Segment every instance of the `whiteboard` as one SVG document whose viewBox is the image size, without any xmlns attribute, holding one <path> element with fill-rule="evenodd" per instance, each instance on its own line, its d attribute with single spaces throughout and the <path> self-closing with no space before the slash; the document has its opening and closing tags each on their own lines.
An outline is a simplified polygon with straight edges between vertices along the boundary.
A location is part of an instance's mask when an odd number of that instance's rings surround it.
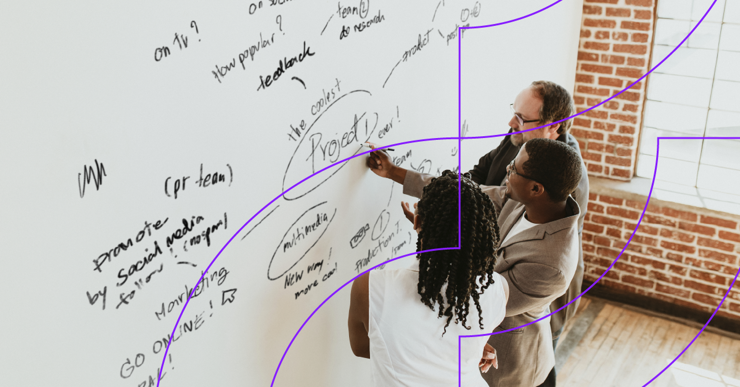
<svg viewBox="0 0 740 387">
<path fill-rule="evenodd" d="M 164 359 L 162 386 L 269 386 L 288 345 L 307 318 L 327 297 L 361 271 L 416 249 L 415 233 L 400 211 L 401 187 L 366 170 L 363 156 L 322 172 L 285 193 L 287 189 L 321 169 L 361 151 L 362 141 L 391 144 L 425 138 L 458 136 L 458 27 L 508 21 L 547 6 L 551 1 L 302 1 L 298 0 L 70 2 L 5 0 L 0 7 L 0 172 L 1 261 L 5 271 L 0 338 L 0 384 L 16 386 L 153 386 Z M 464 32 L 462 40 L 462 118 L 470 135 L 505 133 L 510 101 L 533 79 L 551 79 L 572 90 L 582 2 L 566 0 L 540 14 L 512 24 Z M 369 386 L 369 361 L 352 356 L 346 329 L 349 287 L 337 293 L 309 320 L 288 351 L 275 381 L 276 386 Z M 458 167 L 457 140 L 396 146 L 391 155 L 404 167 L 432 173 Z M 466 170 L 501 139 L 465 142 L 462 169 Z M 176 325 L 188 295 L 211 262 L 212 266 Z M 413 257 L 387 265 L 401 268 Z M 163 358 L 168 340 L 173 340 L 167 358 Z"/>
</svg>

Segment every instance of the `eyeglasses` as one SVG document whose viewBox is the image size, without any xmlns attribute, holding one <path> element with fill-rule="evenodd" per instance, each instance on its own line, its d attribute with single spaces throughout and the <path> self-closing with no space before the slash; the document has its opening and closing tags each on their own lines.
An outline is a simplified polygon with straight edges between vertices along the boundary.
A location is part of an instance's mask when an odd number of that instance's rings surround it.
<svg viewBox="0 0 740 387">
<path fill-rule="evenodd" d="M 518 172 L 516 168 L 515 161 L 517 159 L 513 159 L 509 165 L 507 173 L 507 177 L 509 177 L 510 176 L 512 171 L 521 177 L 537 182 L 534 178 L 524 175 Z"/>
<path fill-rule="evenodd" d="M 526 123 L 537 122 L 541 121 L 539 119 L 529 120 L 524 120 L 522 116 L 518 113 L 517 113 L 513 107 L 513 103 L 509 105 L 512 112 L 512 114 L 516 117 L 518 122 L 520 126 L 522 126 Z"/>
</svg>

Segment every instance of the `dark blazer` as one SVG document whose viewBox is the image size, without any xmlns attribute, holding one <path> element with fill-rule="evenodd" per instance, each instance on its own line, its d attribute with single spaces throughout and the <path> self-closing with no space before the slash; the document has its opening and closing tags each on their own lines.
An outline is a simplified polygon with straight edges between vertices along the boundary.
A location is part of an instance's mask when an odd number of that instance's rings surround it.
<svg viewBox="0 0 740 387">
<path fill-rule="evenodd" d="M 550 304 L 567 290 L 576 269 L 579 246 L 578 229 L 579 207 L 573 197 L 567 199 L 568 217 L 551 222 L 537 225 L 514 236 L 499 247 L 496 265 L 494 270 L 506 278 L 509 286 L 509 297 L 506 308 L 506 317 L 496 331 L 522 326 L 548 314 Z M 543 383 L 555 363 L 551 332 L 548 319 L 514 331 L 491 336 L 488 342 L 495 348 L 499 357 L 499 370 L 492 369 L 482 376 L 490 385 L 500 387 L 532 387 Z M 514 225 L 524 213 L 524 205 L 504 197 L 505 186 L 481 186 L 482 191 L 490 196 L 497 211 L 502 240 L 504 240 Z M 412 196 L 421 197 L 423 187 L 431 181 L 432 175 L 408 171 L 404 183 L 404 193 Z"/>
<path fill-rule="evenodd" d="M 497 186 L 502 185 L 506 175 L 506 167 L 516 156 L 521 148 L 511 143 L 510 136 L 504 136 L 497 148 L 480 158 L 478 163 L 470 172 L 472 180 L 479 184 Z M 581 244 L 579 239 L 578 265 L 575 274 L 567 292 L 552 303 L 550 310 L 554 311 L 576 298 L 581 292 L 584 269 L 583 254 Z M 589 189 L 588 174 L 585 164 L 581 159 L 582 178 L 573 195 L 582 211 L 578 221 L 578 231 L 580 239 L 589 198 Z M 561 311 L 552 315 L 550 321 L 553 337 L 558 338 L 565 324 L 576 312 L 579 301 L 577 301 Z M 580 150 L 578 142 L 572 135 L 564 133 L 559 136 L 557 140 L 565 143 L 575 149 L 580 157 Z M 514 130 L 510 128 L 509 133 Z"/>
</svg>

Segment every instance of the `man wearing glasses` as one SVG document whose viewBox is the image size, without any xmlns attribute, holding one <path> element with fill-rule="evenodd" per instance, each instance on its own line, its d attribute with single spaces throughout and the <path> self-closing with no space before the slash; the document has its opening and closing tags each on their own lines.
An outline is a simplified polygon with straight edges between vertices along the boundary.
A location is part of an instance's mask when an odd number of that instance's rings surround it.
<svg viewBox="0 0 740 387">
<path fill-rule="evenodd" d="M 535 81 L 517 95 L 511 107 L 513 116 L 509 122 L 510 133 L 528 130 L 540 126 L 544 127 L 531 131 L 504 136 L 498 147 L 482 157 L 469 173 L 472 180 L 481 185 L 496 186 L 506 185 L 509 170 L 523 144 L 534 138 L 543 138 L 562 142 L 574 149 L 580 158 L 580 151 L 578 143 L 574 137 L 568 133 L 572 120 L 547 125 L 575 114 L 574 103 L 568 91 L 556 83 L 548 81 Z M 584 217 L 587 209 L 589 186 L 586 166 L 581 159 L 580 163 L 581 167 L 580 181 L 572 195 L 580 209 L 577 225 L 578 229 L 578 263 L 574 275 L 566 292 L 551 303 L 550 312 L 558 309 L 577 297 L 581 292 L 584 268 L 581 241 Z M 578 300 L 567 307 L 552 315 L 550 321 L 554 349 L 566 321 L 574 315 L 578 305 Z M 555 368 L 553 367 L 542 386 L 555 386 Z M 404 179 L 400 176 L 387 176 L 404 185 Z M 489 373 L 483 376 L 491 384 L 493 376 Z M 377 173 L 373 163 L 372 158 L 367 163 Z M 386 157 L 379 155 L 383 158 L 377 166 L 386 162 Z M 399 167 L 392 170 L 401 170 Z"/>
<path fill-rule="evenodd" d="M 572 119 L 552 125 L 543 126 L 569 117 L 575 113 L 574 104 L 570 94 L 561 86 L 551 81 L 536 81 L 519 93 L 511 107 L 513 117 L 509 122 L 510 129 L 509 133 L 522 131 L 541 126 L 545 127 L 535 130 L 503 137 L 498 147 L 482 157 L 470 172 L 472 180 L 483 185 L 505 185 L 508 170 L 523 144 L 534 138 L 544 138 L 556 140 L 565 143 L 580 153 L 579 145 L 576 139 L 568 133 L 571 126 Z M 589 189 L 587 170 L 585 164 L 581 161 L 581 180 L 572 196 L 576 199 L 581 211 L 578 221 L 579 249 L 578 264 L 575 274 L 566 293 L 551 304 L 550 310 L 554 311 L 565 305 L 581 293 L 584 267 L 581 243 L 580 239 L 588 203 Z M 553 338 L 553 348 L 555 348 L 566 321 L 574 315 L 578 305 L 577 301 L 551 316 L 550 324 Z M 543 386 L 555 386 L 555 371 L 554 367 Z"/>
</svg>

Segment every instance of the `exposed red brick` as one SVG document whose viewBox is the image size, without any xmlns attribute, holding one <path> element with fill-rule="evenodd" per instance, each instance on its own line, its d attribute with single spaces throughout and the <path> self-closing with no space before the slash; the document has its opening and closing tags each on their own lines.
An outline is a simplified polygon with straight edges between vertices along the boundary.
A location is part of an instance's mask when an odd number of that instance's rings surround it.
<svg viewBox="0 0 740 387">
<path fill-rule="evenodd" d="M 591 36 L 591 31 L 587 29 L 581 29 L 580 32 L 580 37 L 583 38 L 587 38 Z"/>
<path fill-rule="evenodd" d="M 643 55 L 647 53 L 647 45 L 641 44 L 614 44 L 613 49 L 614 52 L 629 53 L 637 55 Z"/>
<path fill-rule="evenodd" d="M 637 122 L 637 118 L 636 116 L 631 114 L 611 113 L 610 116 L 611 119 L 621 121 L 628 122 L 634 124 L 638 123 Z"/>
<path fill-rule="evenodd" d="M 586 103 L 591 106 L 596 105 L 602 102 L 602 99 L 600 98 L 587 98 Z"/>
<path fill-rule="evenodd" d="M 648 272 L 646 269 L 636 266 L 630 265 L 621 261 L 619 261 L 615 263 L 614 269 L 620 270 L 620 271 L 642 276 L 647 276 Z"/>
<path fill-rule="evenodd" d="M 610 259 L 610 263 L 619 256 L 620 252 L 619 250 L 615 250 L 607 247 L 598 247 L 597 250 L 597 255 L 601 256 L 602 257 L 606 257 Z"/>
<path fill-rule="evenodd" d="M 601 162 L 602 160 L 602 155 L 597 153 L 596 153 L 585 152 L 581 155 L 584 160 L 588 160 L 597 162 Z"/>
<path fill-rule="evenodd" d="M 627 8 L 617 8 L 607 7 L 606 10 L 606 16 L 625 17 L 629 17 L 631 14 L 631 10 Z"/>
<path fill-rule="evenodd" d="M 705 295 L 701 293 L 696 293 L 696 292 L 692 295 L 692 299 L 693 299 L 702 303 L 710 305 L 714 307 L 718 306 L 721 299 L 719 298 L 713 297 Z"/>
<path fill-rule="evenodd" d="M 609 114 L 605 111 L 601 110 L 594 109 L 596 110 L 590 110 L 584 113 L 583 112 L 583 116 L 586 116 L 598 119 L 608 119 Z"/>
<path fill-rule="evenodd" d="M 613 168 L 612 171 L 611 176 L 628 179 L 632 178 L 632 170 L 630 169 L 625 169 Z"/>
<path fill-rule="evenodd" d="M 714 225 L 732 229 L 737 229 L 737 222 L 709 216 L 702 215 L 699 222 L 706 224 L 712 224 Z"/>
<path fill-rule="evenodd" d="M 683 256 L 679 254 L 668 252 L 665 255 L 666 258 L 676 262 L 683 263 Z"/>
<path fill-rule="evenodd" d="M 688 298 L 690 294 L 690 292 L 685 290 L 665 285 L 659 283 L 657 284 L 656 285 L 656 291 L 672 295 L 683 298 Z"/>
<path fill-rule="evenodd" d="M 609 89 L 601 88 L 595 88 L 581 85 L 577 85 L 577 92 L 585 94 L 589 94 L 603 96 L 608 96 L 610 95 L 610 91 Z M 586 65 L 581 65 L 584 66 Z"/>
<path fill-rule="evenodd" d="M 661 213 L 667 216 L 678 218 L 683 220 L 696 221 L 698 217 L 696 213 L 686 211 L 678 210 L 668 207 L 664 207 L 661 209 Z"/>
<path fill-rule="evenodd" d="M 695 246 L 690 246 L 663 240 L 660 245 L 664 248 L 675 251 L 686 253 L 694 254 L 696 250 Z"/>
<path fill-rule="evenodd" d="M 608 137 L 608 141 L 612 143 L 615 143 L 628 145 L 632 145 L 634 140 L 631 136 L 627 136 L 610 134 Z"/>
<path fill-rule="evenodd" d="M 576 74 L 576 82 L 587 83 L 594 83 L 595 78 L 593 75 L 585 74 Z"/>
<path fill-rule="evenodd" d="M 603 169 L 603 166 L 596 164 L 587 164 L 587 171 L 591 173 L 601 173 Z"/>
<path fill-rule="evenodd" d="M 703 281 L 717 284 L 722 285 L 728 285 L 728 280 L 724 277 L 716 274 L 712 274 L 701 271 L 695 270 L 690 270 L 688 275 L 692 278 L 698 279 Z"/>
<path fill-rule="evenodd" d="M 659 271 L 652 270 L 649 274 L 649 278 L 652 278 L 663 282 L 670 283 L 675 285 L 682 286 L 684 280 L 680 277 L 669 275 Z"/>
<path fill-rule="evenodd" d="M 659 231 L 658 230 L 660 229 L 653 227 L 649 226 L 645 224 L 640 224 L 640 226 L 637 232 L 644 233 L 651 235 L 657 235 Z"/>
<path fill-rule="evenodd" d="M 599 54 L 580 51 L 578 53 L 578 61 L 591 61 L 598 62 L 599 60 Z"/>
<path fill-rule="evenodd" d="M 637 19 L 649 20 L 652 19 L 652 11 L 648 10 L 635 10 L 634 18 Z M 608 16 L 608 12 L 607 10 L 607 14 Z"/>
<path fill-rule="evenodd" d="M 619 103 L 615 101 L 611 100 L 613 101 L 609 101 L 602 105 L 605 108 L 614 110 L 618 109 L 619 105 Z"/>
<path fill-rule="evenodd" d="M 619 133 L 628 134 L 635 134 L 635 127 L 628 125 L 620 125 L 619 129 Z M 631 157 L 632 155 L 632 151 L 628 148 L 617 148 L 617 154 L 620 156 Z"/>
<path fill-rule="evenodd" d="M 623 81 L 619 79 L 606 77 L 599 77 L 599 85 L 617 87 L 621 88 L 623 84 Z"/>
<path fill-rule="evenodd" d="M 599 3 L 614 4 L 618 3 L 619 0 L 584 0 L 588 3 Z"/>
<path fill-rule="evenodd" d="M 714 286 L 708 285 L 701 283 L 688 279 L 684 280 L 684 286 L 688 288 L 700 291 L 709 294 L 719 294 L 723 293 L 721 290 Z"/>
<path fill-rule="evenodd" d="M 582 240 L 585 242 L 589 242 L 593 240 L 594 234 L 592 234 L 587 232 L 583 232 L 582 236 Z M 587 214 L 586 217 L 587 217 L 591 214 Z"/>
<path fill-rule="evenodd" d="M 664 257 L 663 256 L 663 250 L 657 248 L 651 247 L 646 247 L 645 251 L 647 254 L 660 258 Z"/>
<path fill-rule="evenodd" d="M 624 199 L 611 197 L 612 196 L 603 195 L 603 194 L 599 196 L 599 201 L 610 204 L 614 205 L 619 206 L 623 205 L 624 201 Z"/>
<path fill-rule="evenodd" d="M 605 122 L 594 122 L 594 128 L 603 130 L 608 131 L 613 131 L 616 127 L 616 125 L 611 123 Z"/>
<path fill-rule="evenodd" d="M 595 36 L 594 34 L 595 39 L 603 40 L 605 39 L 609 39 L 610 35 L 609 31 L 596 31 Z"/>
<path fill-rule="evenodd" d="M 646 288 L 652 288 L 655 284 L 654 280 L 649 280 L 634 276 L 625 274 L 621 276 L 621 280 L 624 282 L 638 286 Z"/>
<path fill-rule="evenodd" d="M 629 104 L 625 103 L 623 106 L 623 111 L 636 112 L 638 111 L 639 107 L 638 105 L 633 104 Z M 632 128 L 632 129 L 634 133 L 634 128 Z M 621 131 L 621 128 L 620 129 Z"/>
<path fill-rule="evenodd" d="M 631 166 L 632 164 L 632 160 L 631 158 L 608 156 L 609 155 L 605 156 L 605 162 L 612 165 L 625 166 Z"/>
<path fill-rule="evenodd" d="M 631 38 L 633 42 L 640 43 L 644 43 L 648 42 L 649 35 L 644 33 L 633 33 Z"/>
<path fill-rule="evenodd" d="M 603 74 L 612 74 L 613 72 L 613 68 L 612 66 L 608 66 L 589 64 L 584 63 L 582 64 L 581 65 L 581 70 L 584 71 Z M 605 95 L 609 95 L 608 93 Z M 604 94 L 600 94 L 598 95 L 602 95 Z"/>
<path fill-rule="evenodd" d="M 666 265 L 665 263 L 656 260 L 638 256 L 639 255 L 633 255 L 628 259 L 633 263 L 645 266 L 649 266 L 655 269 L 661 270 L 665 269 Z"/>
<path fill-rule="evenodd" d="M 607 247 L 611 246 L 611 240 L 608 238 L 601 236 L 597 236 L 599 235 L 595 236 L 594 237 L 594 242 L 596 245 L 607 246 Z"/>
<path fill-rule="evenodd" d="M 740 242 L 740 234 L 729 232 L 720 229 L 719 234 L 719 238 L 730 241 L 736 242 Z"/>
<path fill-rule="evenodd" d="M 727 243 L 716 240 L 711 239 L 702 237 L 698 237 L 697 244 L 700 246 L 709 247 L 730 252 L 734 252 L 734 245 L 730 243 Z"/>
<path fill-rule="evenodd" d="M 643 75 L 643 73 L 641 70 L 627 67 L 619 67 L 616 71 L 616 75 L 621 76 L 633 78 L 637 79 Z"/>
<path fill-rule="evenodd" d="M 644 209 L 646 202 L 644 201 L 626 200 L 625 202 L 625 206 L 642 211 Z M 650 204 L 648 208 L 649 211 L 656 211 L 659 207 L 654 204 Z"/>
<path fill-rule="evenodd" d="M 709 311 L 713 311 L 713 308 L 703 305 L 692 302 L 681 300 L 683 299 L 676 298 L 675 300 L 675 304 L 699 310 Z"/>
<path fill-rule="evenodd" d="M 612 226 L 621 227 L 622 225 L 622 221 L 620 220 L 615 219 L 595 214 L 591 214 L 591 220 L 595 223 Z"/>
<path fill-rule="evenodd" d="M 696 236 L 689 234 L 667 229 L 663 228 L 665 229 L 661 229 L 660 235 L 663 237 L 668 238 L 682 242 L 688 243 L 692 243 Z"/>
<path fill-rule="evenodd" d="M 616 21 L 612 20 L 604 19 L 591 19 L 587 18 L 583 20 L 583 25 L 587 27 L 610 28 L 608 29 L 614 28 L 617 26 Z"/>
<path fill-rule="evenodd" d="M 602 12 L 603 8 L 600 6 L 594 6 L 584 5 L 583 8 L 583 12 L 584 14 L 593 15 L 600 15 Z"/>
<path fill-rule="evenodd" d="M 609 228 L 606 233 L 608 237 L 609 236 L 615 238 L 621 239 L 622 235 L 622 231 L 618 229 L 613 228 Z"/>
<path fill-rule="evenodd" d="M 679 222 L 679 227 L 680 229 L 694 233 L 697 233 L 709 236 L 714 236 L 716 232 L 714 228 L 693 223 L 685 222 Z"/>
<path fill-rule="evenodd" d="M 578 138 L 581 138 L 597 140 L 603 140 L 604 138 L 604 134 L 596 131 L 577 129 L 572 129 L 571 132 L 572 135 Z"/>
<path fill-rule="evenodd" d="M 737 272 L 735 266 L 728 266 L 712 261 L 704 259 L 699 259 L 690 257 L 686 257 L 685 263 L 694 267 L 701 268 L 709 270 L 713 272 L 735 276 L 733 275 Z"/>
<path fill-rule="evenodd" d="M 584 223 L 584 230 L 585 230 L 596 233 L 602 233 L 604 230 L 604 226 L 601 226 L 593 223 L 587 222 L 589 223 Z"/>
<path fill-rule="evenodd" d="M 643 58 L 638 58 L 628 57 L 627 60 L 627 64 L 631 66 L 645 67 L 645 59 Z"/>
<path fill-rule="evenodd" d="M 640 213 L 636 211 L 626 209 L 617 207 L 607 207 L 607 214 L 620 217 L 625 218 L 636 220 L 640 218 Z"/>
<path fill-rule="evenodd" d="M 592 201 L 589 201 L 588 206 L 587 204 L 588 210 L 588 211 L 593 213 L 594 212 L 603 214 L 605 212 L 605 208 L 604 206 L 599 204 Z"/>
<path fill-rule="evenodd" d="M 632 5 L 646 7 L 652 7 L 653 5 L 653 0 L 626 0 L 626 5 Z"/>
<path fill-rule="evenodd" d="M 608 51 L 610 48 L 610 43 L 603 43 L 587 41 L 583 44 L 584 49 L 603 51 Z"/>
<path fill-rule="evenodd" d="M 658 240 L 656 239 L 640 235 L 635 235 L 633 238 L 633 242 L 634 242 L 655 247 L 656 246 L 658 245 Z"/>
<path fill-rule="evenodd" d="M 584 262 L 596 265 L 600 267 L 607 268 L 611 265 L 612 261 L 609 260 L 601 257 L 589 255 L 584 255 Z"/>
<path fill-rule="evenodd" d="M 584 97 L 580 96 L 573 96 L 574 102 L 576 105 L 580 105 L 584 103 Z"/>
<path fill-rule="evenodd" d="M 684 276 L 687 274 L 688 270 L 687 268 L 681 266 L 673 265 L 668 266 L 668 270 L 672 273 Z M 673 253 L 668 253 L 671 254 Z"/>
<path fill-rule="evenodd" d="M 619 99 L 621 99 L 636 102 L 641 100 L 641 93 L 635 92 L 625 91 L 614 98 Z"/>
<path fill-rule="evenodd" d="M 625 63 L 626 59 L 626 57 L 619 55 L 612 55 L 602 54 L 601 57 L 601 62 L 603 63 L 618 64 L 620 65 Z"/>
<path fill-rule="evenodd" d="M 591 120 L 578 117 L 576 118 L 574 118 L 573 125 L 580 126 L 588 128 L 592 127 L 591 126 Z"/>
<path fill-rule="evenodd" d="M 628 39 L 628 34 L 624 32 L 613 31 L 612 34 L 612 40 L 619 41 L 627 41 Z"/>
<path fill-rule="evenodd" d="M 643 220 L 647 223 L 655 224 L 659 224 L 672 227 L 676 227 L 676 222 L 672 220 L 659 216 L 649 215 L 651 214 L 646 214 Z"/>
<path fill-rule="evenodd" d="M 737 256 L 735 255 L 722 253 L 700 248 L 699 251 L 699 257 L 706 258 L 721 262 L 729 263 L 730 264 L 735 264 L 737 261 Z"/>
</svg>

